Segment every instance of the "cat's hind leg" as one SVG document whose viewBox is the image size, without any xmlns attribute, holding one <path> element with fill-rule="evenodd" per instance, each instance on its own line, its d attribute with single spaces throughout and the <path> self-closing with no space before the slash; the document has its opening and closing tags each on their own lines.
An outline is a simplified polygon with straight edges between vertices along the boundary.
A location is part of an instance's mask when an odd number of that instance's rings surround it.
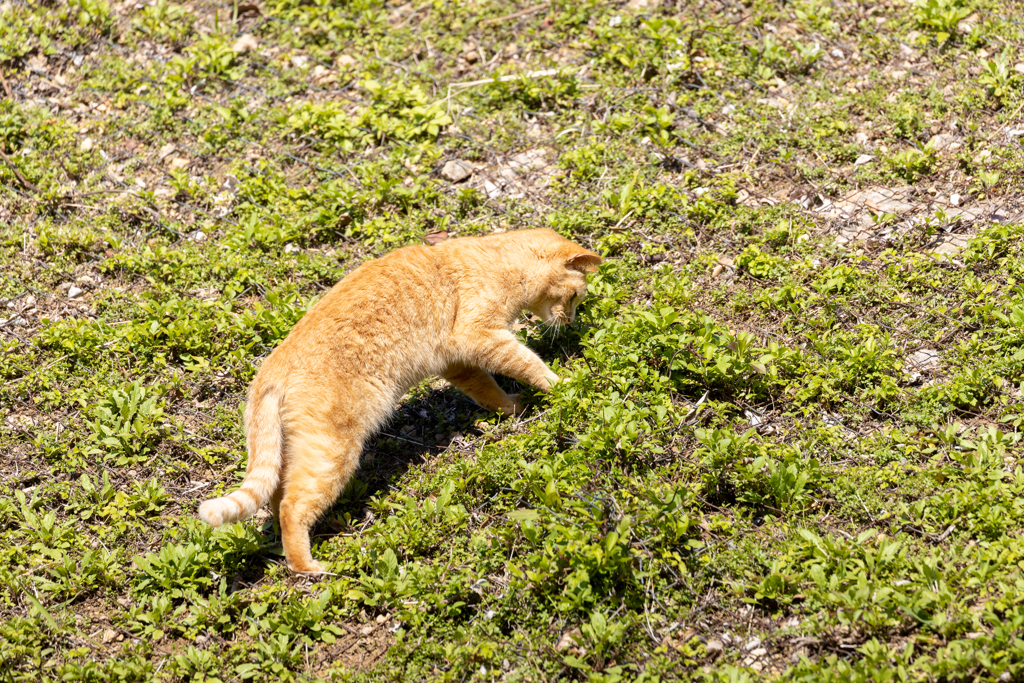
<svg viewBox="0 0 1024 683">
<path fill-rule="evenodd" d="M 518 395 L 509 395 L 499 386 L 491 375 L 483 369 L 462 364 L 453 364 L 441 376 L 471 398 L 482 407 L 493 412 L 499 412 L 509 415 L 523 412 L 523 407 L 518 399 Z"/>
<path fill-rule="evenodd" d="M 293 431 L 289 436 L 289 461 L 285 479 L 282 483 L 283 494 L 280 500 L 278 518 L 280 522 L 284 549 L 289 568 L 296 572 L 319 573 L 324 571 L 323 566 L 312 558 L 309 532 L 318 517 L 332 505 L 357 468 L 362 447 L 361 442 L 322 425 L 317 428 Z"/>
</svg>

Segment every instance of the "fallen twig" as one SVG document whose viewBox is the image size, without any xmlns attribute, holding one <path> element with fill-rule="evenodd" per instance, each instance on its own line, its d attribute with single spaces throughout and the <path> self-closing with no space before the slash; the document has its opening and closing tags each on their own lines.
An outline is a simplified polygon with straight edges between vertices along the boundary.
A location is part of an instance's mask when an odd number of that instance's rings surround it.
<svg viewBox="0 0 1024 683">
<path fill-rule="evenodd" d="M 517 19 L 537 12 L 547 8 L 549 4 L 548 1 L 540 4 L 527 8 L 511 14 L 500 17 L 488 19 L 481 21 L 480 26 L 503 22 L 508 20 Z"/>
<path fill-rule="evenodd" d="M 2 149 L 0 146 L 0 157 L 10 168 L 21 185 L 27 190 L 37 193 L 42 192 L 36 186 L 25 178 L 13 162 Z"/>
</svg>

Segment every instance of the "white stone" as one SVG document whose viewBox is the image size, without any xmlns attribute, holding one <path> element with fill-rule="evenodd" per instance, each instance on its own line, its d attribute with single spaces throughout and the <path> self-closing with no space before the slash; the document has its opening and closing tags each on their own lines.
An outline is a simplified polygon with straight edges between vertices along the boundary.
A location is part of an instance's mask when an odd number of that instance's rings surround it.
<svg viewBox="0 0 1024 683">
<path fill-rule="evenodd" d="M 231 48 L 233 52 L 241 54 L 257 49 L 259 44 L 257 37 L 252 34 L 246 34 L 239 37 L 233 44 Z"/>
<path fill-rule="evenodd" d="M 71 286 L 68 291 L 68 298 L 72 298 L 72 299 L 76 298 L 80 296 L 84 293 L 83 289 L 76 286 Z"/>
<path fill-rule="evenodd" d="M 473 168 L 468 163 L 460 160 L 450 160 L 444 166 L 441 172 L 441 176 L 450 182 L 457 183 L 467 179 L 473 174 Z"/>
</svg>

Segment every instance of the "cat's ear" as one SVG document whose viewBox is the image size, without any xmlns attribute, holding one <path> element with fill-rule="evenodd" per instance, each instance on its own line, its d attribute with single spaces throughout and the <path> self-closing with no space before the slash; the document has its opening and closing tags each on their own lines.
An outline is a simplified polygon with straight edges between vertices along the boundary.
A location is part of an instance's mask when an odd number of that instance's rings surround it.
<svg viewBox="0 0 1024 683">
<path fill-rule="evenodd" d="M 568 258 L 566 265 L 567 268 L 579 270 L 583 272 L 597 272 L 597 266 L 603 262 L 602 257 L 592 252 L 584 251 L 575 254 Z"/>
</svg>

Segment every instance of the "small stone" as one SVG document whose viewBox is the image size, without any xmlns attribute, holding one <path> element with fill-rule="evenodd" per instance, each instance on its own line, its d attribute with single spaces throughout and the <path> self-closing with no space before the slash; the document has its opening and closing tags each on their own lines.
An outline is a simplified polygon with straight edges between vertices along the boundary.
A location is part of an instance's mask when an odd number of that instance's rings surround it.
<svg viewBox="0 0 1024 683">
<path fill-rule="evenodd" d="M 829 53 L 833 58 L 840 59 L 844 59 L 845 57 L 844 53 L 840 49 L 836 48 Z"/>
<path fill-rule="evenodd" d="M 460 160 L 450 160 L 443 167 L 441 173 L 442 177 L 451 182 L 457 183 L 467 179 L 472 175 L 473 171 L 472 166 L 465 162 Z"/>
<path fill-rule="evenodd" d="M 241 54 L 256 50 L 259 44 L 257 37 L 252 34 L 244 34 L 237 39 L 233 44 L 231 48 L 233 52 Z"/>
<path fill-rule="evenodd" d="M 869 163 L 875 159 L 875 157 L 865 154 L 863 154 L 858 156 L 854 163 L 855 167 Z"/>
<path fill-rule="evenodd" d="M 180 170 L 188 167 L 190 162 L 186 159 L 182 157 L 175 157 L 170 161 L 168 165 L 168 169 L 172 171 L 176 170 Z"/>
<path fill-rule="evenodd" d="M 86 152 L 90 151 L 93 148 L 94 142 L 91 138 L 86 138 L 81 141 L 80 146 L 81 151 Z"/>
<path fill-rule="evenodd" d="M 27 60 L 27 64 L 31 70 L 45 72 L 47 65 L 47 60 L 45 56 L 40 54 L 37 54 Z"/>
<path fill-rule="evenodd" d="M 946 151 L 953 152 L 960 148 L 960 144 L 954 135 L 947 133 L 937 133 L 931 137 L 928 144 L 934 149 L 938 151 Z"/>
<path fill-rule="evenodd" d="M 360 631 L 361 636 L 367 636 L 371 634 L 374 630 L 374 626 L 370 625 L 363 627 Z"/>
<path fill-rule="evenodd" d="M 354 58 L 347 54 L 342 54 L 335 60 L 339 68 L 343 68 L 351 66 L 356 64 L 359 62 Z"/>
<path fill-rule="evenodd" d="M 469 63 L 471 64 L 479 61 L 479 53 L 475 50 L 469 50 L 463 54 L 463 58 Z"/>
<path fill-rule="evenodd" d="M 577 644 L 582 639 L 582 635 L 579 628 L 574 628 L 569 631 L 563 633 L 559 640 L 556 644 L 554 650 L 561 652 Z"/>
<path fill-rule="evenodd" d="M 485 180 L 484 182 L 483 189 L 487 197 L 492 199 L 498 197 L 502 194 L 501 188 L 495 183 L 490 180 Z"/>
<path fill-rule="evenodd" d="M 335 81 L 335 74 L 322 65 L 318 64 L 314 68 L 312 72 L 312 77 L 315 83 L 322 85 Z"/>
<path fill-rule="evenodd" d="M 949 202 L 951 206 L 959 206 L 962 200 L 961 194 L 956 193 L 950 194 Z"/>
<path fill-rule="evenodd" d="M 71 286 L 68 291 L 68 298 L 72 298 L 72 299 L 76 298 L 80 296 L 84 293 L 84 290 L 76 286 Z"/>
<path fill-rule="evenodd" d="M 935 373 L 941 365 L 941 359 L 938 351 L 926 348 L 917 351 L 906 358 L 905 365 L 905 371 L 911 384 L 919 382 L 923 375 L 930 375 Z"/>
<path fill-rule="evenodd" d="M 291 58 L 291 62 L 294 67 L 298 69 L 305 69 L 308 63 L 308 56 L 304 55 L 296 55 Z"/>
<path fill-rule="evenodd" d="M 377 624 L 381 624 L 385 623 L 388 619 L 387 615 L 382 614 L 377 616 L 375 620 Z"/>
<path fill-rule="evenodd" d="M 173 143 L 167 143 L 159 148 L 158 153 L 158 159 L 163 159 L 167 157 L 177 150 L 177 146 Z"/>
<path fill-rule="evenodd" d="M 719 657 L 724 651 L 724 644 L 719 640 L 716 639 L 708 641 L 705 645 L 705 650 L 710 657 Z"/>
<path fill-rule="evenodd" d="M 758 647 L 761 643 L 759 638 L 755 637 L 750 640 L 744 644 L 743 649 L 749 652 L 754 649 Z"/>
<path fill-rule="evenodd" d="M 117 632 L 112 629 L 105 629 L 102 634 L 101 639 L 102 644 L 106 645 L 116 640 L 118 635 Z"/>
<path fill-rule="evenodd" d="M 749 652 L 752 657 L 761 657 L 767 654 L 767 648 L 757 648 Z"/>
<path fill-rule="evenodd" d="M 534 149 L 514 155 L 509 161 L 511 168 L 522 171 L 533 169 L 539 169 L 545 167 L 547 164 L 545 160 L 545 154 L 544 150 L 538 149 Z"/>
</svg>

